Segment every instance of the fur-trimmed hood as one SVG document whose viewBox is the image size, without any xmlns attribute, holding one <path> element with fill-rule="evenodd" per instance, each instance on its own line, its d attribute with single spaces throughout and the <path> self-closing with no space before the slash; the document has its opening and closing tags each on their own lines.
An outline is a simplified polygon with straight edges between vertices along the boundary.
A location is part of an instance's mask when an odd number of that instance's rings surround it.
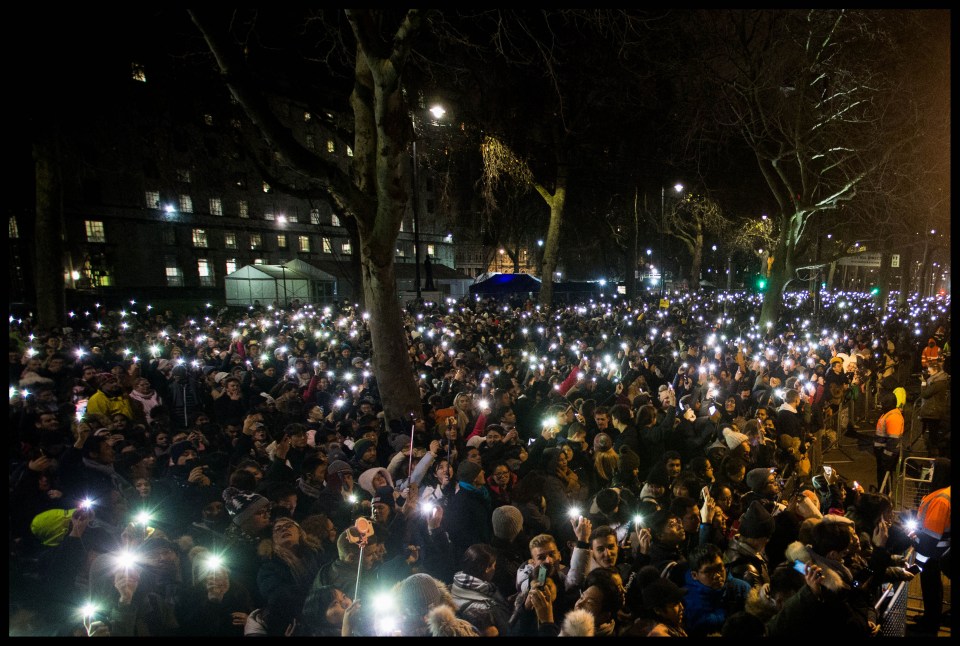
<svg viewBox="0 0 960 646">
<path fill-rule="evenodd" d="M 564 617 L 561 630 L 558 636 L 577 637 L 593 637 L 595 633 L 595 624 L 593 615 L 585 610 L 579 609 L 575 609 L 568 612 Z"/>
<path fill-rule="evenodd" d="M 379 471 L 384 476 L 388 485 L 392 488 L 394 488 L 393 478 L 389 473 L 386 468 L 380 467 L 372 467 L 362 472 L 357 480 L 358 485 L 372 496 L 376 496 L 376 491 L 373 485 L 373 479 Z"/>
<path fill-rule="evenodd" d="M 837 592 L 848 587 L 844 582 L 840 574 L 826 563 L 823 558 L 813 552 L 810 547 L 799 542 L 795 541 L 787 546 L 785 552 L 788 562 L 799 560 L 805 563 L 818 565 L 821 568 L 823 576 L 822 585 L 833 592 Z"/>
</svg>

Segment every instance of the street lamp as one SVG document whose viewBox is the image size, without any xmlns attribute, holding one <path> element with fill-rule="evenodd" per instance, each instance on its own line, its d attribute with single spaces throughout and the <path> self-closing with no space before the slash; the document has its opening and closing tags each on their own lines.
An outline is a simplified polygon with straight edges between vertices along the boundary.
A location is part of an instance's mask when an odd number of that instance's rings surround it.
<svg viewBox="0 0 960 646">
<path fill-rule="evenodd" d="M 665 289 L 665 280 L 666 266 L 664 254 L 664 240 L 665 218 L 665 187 L 662 183 L 661 188 L 661 213 L 659 251 L 661 267 L 660 294 L 660 299 L 663 300 Z M 672 188 L 679 194 L 684 188 L 682 184 L 678 183 Z"/>
<path fill-rule="evenodd" d="M 417 300 L 422 300 L 420 265 L 419 214 L 419 170 L 417 122 L 415 113 L 411 111 L 411 122 L 413 129 L 412 154 L 412 185 L 413 236 L 415 259 L 415 274 L 416 296 Z M 435 105 L 428 109 L 435 120 L 441 119 L 447 111 L 441 105 Z"/>
</svg>

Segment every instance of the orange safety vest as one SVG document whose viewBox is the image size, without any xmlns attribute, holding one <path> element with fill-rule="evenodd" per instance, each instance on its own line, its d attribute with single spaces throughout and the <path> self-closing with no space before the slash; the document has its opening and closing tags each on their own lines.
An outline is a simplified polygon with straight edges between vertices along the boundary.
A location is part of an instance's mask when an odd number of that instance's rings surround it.
<svg viewBox="0 0 960 646">
<path fill-rule="evenodd" d="M 934 491 L 923 498 L 918 511 L 919 531 L 937 540 L 937 549 L 942 551 L 950 547 L 951 536 L 950 491 L 951 487 L 948 487 Z M 924 562 L 928 559 L 929 555 L 917 554 L 918 561 Z"/>
<path fill-rule="evenodd" d="M 883 448 L 888 455 L 892 455 L 898 450 L 900 441 L 904 428 L 904 419 L 900 408 L 895 408 L 882 415 L 878 421 L 876 429 L 876 436 L 874 442 L 874 448 Z"/>
</svg>

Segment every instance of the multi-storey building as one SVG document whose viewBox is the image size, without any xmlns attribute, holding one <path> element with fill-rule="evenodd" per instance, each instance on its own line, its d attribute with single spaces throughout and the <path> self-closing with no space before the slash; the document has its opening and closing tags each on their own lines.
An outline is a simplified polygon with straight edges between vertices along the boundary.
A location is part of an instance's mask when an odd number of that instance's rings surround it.
<svg viewBox="0 0 960 646">
<path fill-rule="evenodd" d="M 171 70 L 163 64 L 137 61 L 90 72 L 100 79 L 102 94 L 92 93 L 70 127 L 60 129 L 64 255 L 63 267 L 68 297 L 86 295 L 105 298 L 135 295 L 179 302 L 222 300 L 225 276 L 248 264 L 275 264 L 298 258 L 339 278 L 338 296 L 350 299 L 359 288 L 347 281 L 352 254 L 358 253 L 344 225 L 323 200 L 293 194 L 265 180 L 261 168 L 269 167 L 269 151 L 252 158 L 246 142 L 260 139 L 254 127 L 220 82 Z M 454 267 L 453 239 L 447 222 L 438 221 L 432 177 L 428 172 L 419 174 L 419 238 L 421 263 L 428 254 L 434 266 Z M 27 207 L 9 217 L 11 291 L 14 301 L 31 301 L 32 211 Z M 354 151 L 331 134 L 313 113 L 289 108 L 280 113 L 301 144 L 319 155 L 330 155 L 346 168 Z M 396 263 L 415 262 L 412 203 L 397 240 Z"/>
</svg>

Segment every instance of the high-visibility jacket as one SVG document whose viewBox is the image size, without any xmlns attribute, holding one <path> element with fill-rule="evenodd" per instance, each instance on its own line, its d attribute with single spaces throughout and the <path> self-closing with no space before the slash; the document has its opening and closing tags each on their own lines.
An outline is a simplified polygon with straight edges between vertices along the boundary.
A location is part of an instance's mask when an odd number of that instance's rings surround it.
<svg viewBox="0 0 960 646">
<path fill-rule="evenodd" d="M 917 548 L 917 561 L 922 565 L 932 558 L 942 558 L 950 549 L 951 537 L 950 486 L 933 492 L 924 497 L 919 507 L 918 516 L 919 525 L 918 532 L 919 544 Z"/>
<path fill-rule="evenodd" d="M 874 446 L 876 448 L 882 449 L 886 455 L 893 455 L 899 451 L 899 446 L 904 427 L 904 420 L 902 412 L 899 408 L 893 408 L 880 417 L 877 424 Z"/>
</svg>

